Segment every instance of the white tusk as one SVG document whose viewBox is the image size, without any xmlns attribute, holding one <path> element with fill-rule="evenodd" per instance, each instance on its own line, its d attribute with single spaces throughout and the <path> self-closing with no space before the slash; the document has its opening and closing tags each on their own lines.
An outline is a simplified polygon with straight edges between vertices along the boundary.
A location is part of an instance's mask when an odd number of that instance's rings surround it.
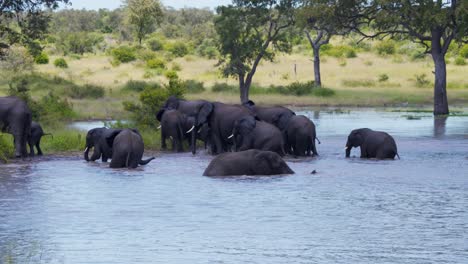
<svg viewBox="0 0 468 264">
<path fill-rule="evenodd" d="M 196 126 L 192 126 L 191 129 L 186 132 L 187 135 L 189 133 L 192 132 L 195 127 Z"/>
<path fill-rule="evenodd" d="M 157 130 L 161 129 L 162 126 L 160 124 L 157 128 Z"/>
<path fill-rule="evenodd" d="M 229 136 L 228 139 L 230 139 L 235 135 L 233 134 Z"/>
<path fill-rule="evenodd" d="M 88 151 L 89 147 L 86 147 L 85 151 L 84 152 Z"/>
<path fill-rule="evenodd" d="M 200 133 L 202 129 L 201 127 L 197 132 L 198 133 Z"/>
<path fill-rule="evenodd" d="M 349 148 L 347 147 L 349 146 L 345 146 L 345 149 Z"/>
</svg>

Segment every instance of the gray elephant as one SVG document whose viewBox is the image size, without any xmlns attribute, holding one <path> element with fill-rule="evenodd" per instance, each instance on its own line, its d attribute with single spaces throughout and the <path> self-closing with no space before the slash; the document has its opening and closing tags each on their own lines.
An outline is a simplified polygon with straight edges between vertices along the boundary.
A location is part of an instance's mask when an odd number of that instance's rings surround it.
<svg viewBox="0 0 468 264">
<path fill-rule="evenodd" d="M 234 138 L 234 144 L 237 151 L 242 151 L 250 149 L 256 149 L 276 152 L 281 156 L 285 156 L 284 147 L 283 136 L 280 130 L 275 126 L 269 123 L 262 121 L 258 121 L 252 116 L 247 116 L 235 121 L 232 135 L 230 137 Z"/>
<path fill-rule="evenodd" d="M 7 132 L 13 135 L 14 140 L 15 152 L 15 157 L 22 157 L 24 158 L 28 156 L 26 144 L 31 132 L 32 113 L 26 102 L 19 98 L 14 96 L 7 97 L 0 97 L 0 126 L 3 133 Z"/>
<path fill-rule="evenodd" d="M 41 138 L 44 136 L 48 135 L 52 136 L 52 134 L 48 133 L 44 133 L 43 129 L 42 128 L 38 123 L 33 121 L 31 125 L 31 133 L 28 139 L 28 143 L 30 150 L 30 155 L 34 156 L 34 147 L 36 147 L 38 156 L 39 155 L 43 155 L 43 153 L 40 147 Z"/>
<path fill-rule="evenodd" d="M 158 121 L 160 121 L 161 135 L 161 149 L 167 149 L 166 140 L 169 137 L 172 141 L 172 150 L 174 151 L 183 152 L 183 141 L 186 140 L 191 144 L 191 139 L 190 135 L 194 127 L 194 117 L 190 118 L 184 114 L 177 110 L 171 110 L 161 109 L 156 116 Z"/>
<path fill-rule="evenodd" d="M 112 157 L 112 145 L 109 145 L 106 139 L 107 136 L 113 133 L 122 131 L 122 129 L 109 129 L 105 127 L 100 128 L 95 128 L 88 131 L 86 138 L 86 144 L 84 154 L 84 159 L 87 161 L 95 161 L 101 158 L 103 162 L 107 162 L 108 159 Z M 89 157 L 89 152 L 92 147 L 93 149 L 93 153 L 90 159 Z"/>
<path fill-rule="evenodd" d="M 312 152 L 313 156 L 318 156 L 315 141 L 319 141 L 316 135 L 316 130 L 315 125 L 310 119 L 305 116 L 301 115 L 287 116 L 289 115 L 281 115 L 273 121 L 276 126 L 278 126 L 283 133 L 286 141 L 285 145 L 286 147 L 285 151 L 296 156 L 310 156 Z"/>
<path fill-rule="evenodd" d="M 266 107 L 258 106 L 252 101 L 249 101 L 243 105 L 249 108 L 254 112 L 258 119 L 273 124 L 275 120 L 278 120 L 281 116 L 283 121 L 287 121 L 291 116 L 297 115 L 293 111 L 287 108 L 282 106 L 278 106 Z"/>
<path fill-rule="evenodd" d="M 212 103 L 204 100 L 194 100 L 190 101 L 176 98 L 175 96 L 170 96 L 161 109 L 162 110 L 177 110 L 190 118 L 193 118 L 193 126 L 190 130 L 191 141 L 190 139 L 192 152 L 194 155 L 196 152 L 196 140 L 198 137 L 198 133 L 204 124 L 208 123 L 208 119 L 214 109 Z"/>
<path fill-rule="evenodd" d="M 294 174 L 294 172 L 278 154 L 274 152 L 251 149 L 246 151 L 225 153 L 219 155 L 212 160 L 202 175 L 207 176 L 224 176 L 247 175 L 271 175 L 290 174 Z"/>
<path fill-rule="evenodd" d="M 361 158 L 393 159 L 397 156 L 399 157 L 395 141 L 392 136 L 385 132 L 377 131 L 372 130 L 368 128 L 362 128 L 353 130 L 349 135 L 346 145 L 346 157 L 350 157 L 350 152 L 353 147 L 360 147 L 361 151 Z"/>
<path fill-rule="evenodd" d="M 155 158 L 153 157 L 146 160 L 142 160 L 144 149 L 144 145 L 142 137 L 136 129 L 124 129 L 120 131 L 116 130 L 111 133 L 107 134 L 105 138 L 109 146 L 112 146 L 112 159 L 110 163 L 110 168 L 135 168 L 139 165 L 145 165 Z"/>
</svg>

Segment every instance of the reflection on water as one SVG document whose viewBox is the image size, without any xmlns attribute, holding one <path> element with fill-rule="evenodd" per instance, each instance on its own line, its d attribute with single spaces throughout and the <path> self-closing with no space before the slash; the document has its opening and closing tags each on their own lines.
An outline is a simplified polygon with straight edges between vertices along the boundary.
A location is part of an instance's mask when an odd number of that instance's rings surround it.
<svg viewBox="0 0 468 264">
<path fill-rule="evenodd" d="M 434 137 L 439 138 L 445 136 L 446 126 L 446 124 L 448 117 L 434 117 Z"/>
<path fill-rule="evenodd" d="M 468 256 L 467 246 L 468 236 L 468 162 L 467 117 L 450 117 L 445 120 L 445 136 L 435 130 L 435 121 L 429 117 L 418 120 L 409 120 L 394 113 L 378 115 L 373 112 L 351 113 L 323 112 L 316 115 L 312 112 L 304 112 L 314 118 L 322 144 L 317 147 L 321 157 L 298 160 L 286 158 L 296 175 L 273 177 L 211 178 L 200 176 L 212 157 L 201 153 L 194 157 L 188 153 L 177 154 L 165 153 L 148 165 L 132 171 L 110 169 L 106 163 L 87 163 L 76 157 L 32 163 L 9 164 L 0 166 L 0 262 L 23 263 L 290 263 L 465 263 Z M 343 145 L 350 128 L 371 127 L 378 130 L 390 130 L 398 144 L 401 160 L 389 161 L 362 160 L 358 158 L 345 159 Z M 359 150 L 354 149 L 351 156 L 359 156 Z"/>
</svg>

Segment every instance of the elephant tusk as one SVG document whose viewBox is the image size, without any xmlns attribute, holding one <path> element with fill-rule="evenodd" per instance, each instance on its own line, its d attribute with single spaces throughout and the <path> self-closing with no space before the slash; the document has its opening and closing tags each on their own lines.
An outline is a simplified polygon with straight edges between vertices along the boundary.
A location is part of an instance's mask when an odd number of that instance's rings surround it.
<svg viewBox="0 0 468 264">
<path fill-rule="evenodd" d="M 197 132 L 198 133 L 200 133 L 202 129 L 201 127 Z"/>
<path fill-rule="evenodd" d="M 233 134 L 229 136 L 228 139 L 230 139 L 235 135 Z"/>
<path fill-rule="evenodd" d="M 190 133 L 191 132 L 192 132 L 195 127 L 194 125 L 193 125 L 190 130 L 187 131 L 186 134 Z"/>
<path fill-rule="evenodd" d="M 161 129 L 162 126 L 160 124 L 157 128 L 157 130 Z"/>
<path fill-rule="evenodd" d="M 89 146 L 88 148 L 87 146 L 84 152 L 87 152 L 89 150 Z"/>
</svg>

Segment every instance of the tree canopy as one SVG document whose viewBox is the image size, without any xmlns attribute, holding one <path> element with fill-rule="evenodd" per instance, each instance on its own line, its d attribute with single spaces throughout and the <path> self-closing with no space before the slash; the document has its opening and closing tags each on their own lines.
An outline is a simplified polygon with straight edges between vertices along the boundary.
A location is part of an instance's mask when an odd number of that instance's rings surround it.
<svg viewBox="0 0 468 264">
<path fill-rule="evenodd" d="M 128 19 L 130 24 L 134 26 L 135 30 L 135 34 L 137 38 L 140 46 L 144 37 L 155 30 L 155 26 L 161 23 L 163 14 L 160 2 L 157 0 L 124 0 L 124 2 L 128 11 Z"/>
</svg>

